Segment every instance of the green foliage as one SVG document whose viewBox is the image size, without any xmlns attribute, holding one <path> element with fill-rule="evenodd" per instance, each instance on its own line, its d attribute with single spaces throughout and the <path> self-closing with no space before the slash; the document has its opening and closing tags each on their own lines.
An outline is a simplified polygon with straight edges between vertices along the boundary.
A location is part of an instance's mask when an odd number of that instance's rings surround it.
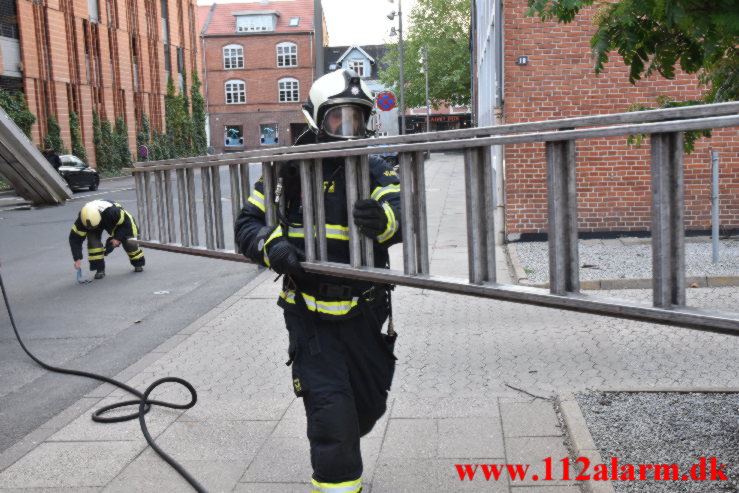
<svg viewBox="0 0 739 493">
<path fill-rule="evenodd" d="M 128 139 L 128 130 L 125 122 L 122 117 L 118 117 L 116 120 L 111 142 L 111 146 L 113 166 L 114 170 L 119 171 L 123 168 L 130 167 L 132 162 Z"/>
<path fill-rule="evenodd" d="M 166 132 L 169 142 L 169 146 L 172 151 L 172 157 L 187 157 L 192 155 L 191 134 L 191 121 L 188 109 L 188 103 L 186 95 L 176 93 L 174 83 L 171 76 L 168 81 L 167 90 L 167 94 L 165 97 L 165 110 Z"/>
<path fill-rule="evenodd" d="M 663 95 L 656 98 L 657 104 L 657 108 L 650 108 L 639 103 L 635 103 L 629 106 L 628 111 L 638 111 L 667 108 L 682 107 L 700 104 L 700 101 L 673 101 L 668 97 Z M 693 152 L 697 139 L 704 137 L 711 137 L 711 129 L 702 129 L 704 130 L 688 131 L 683 133 L 683 144 L 684 152 L 689 153 Z M 647 137 L 646 133 L 638 135 L 632 135 L 627 138 L 627 144 L 639 147 Z"/>
<path fill-rule="evenodd" d="M 596 73 L 602 72 L 611 52 L 615 50 L 629 67 L 629 80 L 633 83 L 656 72 L 668 79 L 673 79 L 677 65 L 688 74 L 696 74 L 700 82 L 709 87 L 703 98 L 705 103 L 735 100 L 739 98 L 739 0 L 718 0 L 707 2 L 696 0 L 621 0 L 609 3 L 601 3 L 593 19 L 597 29 L 591 40 Z M 571 22 L 582 8 L 594 4 L 596 0 L 528 0 L 529 15 L 535 15 L 544 20 L 555 19 L 563 23 Z"/>
<path fill-rule="evenodd" d="M 138 148 L 143 145 L 149 147 L 150 133 L 150 122 L 147 114 L 142 114 L 142 120 L 141 125 L 138 129 L 136 137 L 136 143 L 137 147 L 136 154 L 138 161 L 147 161 L 151 158 L 148 153 L 146 157 L 142 157 L 140 153 L 138 152 Z"/>
<path fill-rule="evenodd" d="M 98 161 L 98 168 L 107 171 L 114 171 L 117 165 L 112 148 L 112 130 L 111 123 L 107 120 L 103 120 L 100 124 L 100 143 L 99 152 L 97 153 Z M 101 156 L 103 156 L 102 163 L 100 160 Z"/>
<path fill-rule="evenodd" d="M 410 15 L 410 27 L 404 35 L 404 61 L 405 103 L 406 108 L 426 106 L 425 83 L 425 75 L 421 73 L 422 65 L 419 60 L 422 47 L 428 46 L 429 99 L 435 108 L 444 103 L 461 106 L 470 104 L 471 91 L 470 74 L 469 30 L 470 26 L 470 0 L 418 0 Z M 400 70 L 398 45 L 390 45 L 386 54 L 381 60 L 380 81 L 399 95 L 399 74 Z"/>
<path fill-rule="evenodd" d="M 61 130 L 55 117 L 53 116 L 47 116 L 47 134 L 44 138 L 44 147 L 51 147 L 57 154 L 67 154 L 67 150 L 64 145 L 61 135 Z"/>
<path fill-rule="evenodd" d="M 98 170 L 109 169 L 109 158 L 110 154 L 104 150 L 104 146 L 101 122 L 97 112 L 93 110 L 93 141 L 97 166 Z"/>
<path fill-rule="evenodd" d="M 192 73 L 192 86 L 190 91 L 191 95 L 192 117 L 191 135 L 192 149 L 194 155 L 205 155 L 207 147 L 206 124 L 205 101 L 200 91 L 201 85 L 197 73 Z"/>
<path fill-rule="evenodd" d="M 82 137 L 79 123 L 79 119 L 75 112 L 70 112 L 70 128 L 72 144 L 72 153 L 84 161 L 84 163 L 88 161 L 86 150 L 82 141 Z"/>
<path fill-rule="evenodd" d="M 22 92 L 13 93 L 4 89 L 0 88 L 0 106 L 23 132 L 30 140 L 32 125 L 36 122 L 36 118 L 30 110 L 29 110 L 25 96 Z"/>
</svg>

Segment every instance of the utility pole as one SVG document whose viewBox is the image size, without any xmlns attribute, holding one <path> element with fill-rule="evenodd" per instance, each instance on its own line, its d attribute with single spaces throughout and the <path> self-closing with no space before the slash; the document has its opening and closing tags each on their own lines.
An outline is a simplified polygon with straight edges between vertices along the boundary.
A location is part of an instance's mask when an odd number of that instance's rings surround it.
<svg viewBox="0 0 739 493">
<path fill-rule="evenodd" d="M 401 114 L 401 126 L 399 134 L 405 134 L 405 112 L 404 89 L 404 56 L 403 33 L 402 10 L 402 0 L 398 0 L 398 9 L 397 13 L 399 26 L 396 32 L 395 27 L 391 28 L 390 35 L 392 36 L 397 33 L 399 37 L 399 72 L 400 94 L 400 106 L 399 110 Z M 396 14 L 394 11 L 387 15 L 388 19 L 393 20 Z"/>
</svg>

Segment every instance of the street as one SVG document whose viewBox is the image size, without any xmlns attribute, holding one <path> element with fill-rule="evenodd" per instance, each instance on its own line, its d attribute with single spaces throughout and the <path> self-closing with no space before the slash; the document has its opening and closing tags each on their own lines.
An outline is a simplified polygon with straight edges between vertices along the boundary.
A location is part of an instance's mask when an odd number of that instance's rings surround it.
<svg viewBox="0 0 739 493">
<path fill-rule="evenodd" d="M 143 273 L 135 275 L 122 248 L 118 248 L 106 258 L 106 278 L 84 285 L 77 284 L 68 242 L 69 231 L 80 208 L 89 200 L 100 199 L 117 201 L 138 218 L 132 177 L 103 180 L 96 192 L 79 192 L 63 206 L 34 208 L 29 210 L 7 210 L 13 199 L 5 196 L 5 211 L 0 207 L 0 270 L 17 326 L 28 348 L 40 359 L 51 365 L 98 373 L 113 377 L 232 294 L 255 276 L 256 268 L 251 265 L 144 249 L 147 264 Z M 55 374 L 42 369 L 25 354 L 15 339 L 4 305 L 0 319 L 0 453 L 100 384 L 80 377 Z M 86 259 L 82 263 L 84 278 L 92 278 Z M 230 230 L 230 221 L 224 227 Z"/>
</svg>

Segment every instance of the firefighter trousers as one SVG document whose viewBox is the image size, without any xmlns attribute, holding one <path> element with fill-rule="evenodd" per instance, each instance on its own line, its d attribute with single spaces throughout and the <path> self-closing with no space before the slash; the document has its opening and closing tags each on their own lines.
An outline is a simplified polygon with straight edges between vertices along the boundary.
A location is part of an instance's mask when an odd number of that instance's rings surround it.
<svg viewBox="0 0 739 493">
<path fill-rule="evenodd" d="M 296 395 L 303 398 L 307 419 L 307 433 L 310 444 L 314 482 L 332 484 L 360 480 L 363 468 L 360 447 L 360 438 L 369 432 L 384 413 L 395 366 L 393 351 L 394 340 L 380 332 L 388 311 L 386 306 L 371 306 L 366 302 L 359 314 L 349 320 L 331 321 L 320 319 L 314 312 L 286 310 L 284 316 L 290 339 L 289 355 L 292 362 L 293 387 Z"/>
<path fill-rule="evenodd" d="M 102 240 L 102 231 L 90 231 L 87 235 L 88 258 L 90 266 L 90 271 L 105 271 L 105 263 L 104 246 Z M 126 252 L 133 267 L 145 266 L 145 258 L 142 251 L 133 237 L 125 238 L 121 245 Z"/>
</svg>

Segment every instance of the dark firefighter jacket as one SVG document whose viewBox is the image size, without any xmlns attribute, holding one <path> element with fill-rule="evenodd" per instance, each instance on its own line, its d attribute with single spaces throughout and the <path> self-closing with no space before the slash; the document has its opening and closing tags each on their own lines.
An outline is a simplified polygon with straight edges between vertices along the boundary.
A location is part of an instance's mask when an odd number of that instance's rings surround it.
<svg viewBox="0 0 739 493">
<path fill-rule="evenodd" d="M 293 173 L 282 173 L 292 179 L 284 184 L 286 203 L 286 219 L 289 224 L 288 232 L 279 224 L 267 238 L 261 252 L 257 247 L 259 233 L 265 226 L 265 208 L 262 179 L 258 181 L 235 223 L 236 239 L 244 255 L 258 263 L 269 267 L 268 245 L 286 236 L 291 243 L 304 251 L 304 236 L 299 177 L 294 163 L 289 163 L 284 166 L 293 166 Z M 328 262 L 349 263 L 349 223 L 352 211 L 347 208 L 344 166 L 344 160 L 340 158 L 323 159 L 324 197 Z M 382 205 L 388 219 L 387 229 L 374 240 L 375 267 L 386 267 L 388 259 L 387 247 L 402 240 L 400 228 L 400 187 L 398 174 L 381 158 L 370 155 L 369 162 L 371 182 L 371 197 Z M 299 287 L 309 310 L 316 312 L 323 318 L 348 317 L 357 312 L 357 293 L 352 293 L 352 297 L 328 298 L 320 295 L 319 284 L 324 283 L 341 284 L 345 282 L 335 277 L 310 274 L 310 280 L 303 281 Z M 295 291 L 284 285 L 278 304 L 285 309 L 295 309 Z"/>
<path fill-rule="evenodd" d="M 101 201 L 101 207 L 105 207 L 101 212 L 101 222 L 95 230 L 104 229 L 112 237 L 122 242 L 127 238 L 136 237 L 138 230 L 132 215 L 119 204 L 114 202 Z M 82 245 L 88 233 L 93 230 L 88 230 L 83 224 L 79 214 L 71 230 L 69 237 L 69 241 L 74 260 L 82 259 Z"/>
</svg>

